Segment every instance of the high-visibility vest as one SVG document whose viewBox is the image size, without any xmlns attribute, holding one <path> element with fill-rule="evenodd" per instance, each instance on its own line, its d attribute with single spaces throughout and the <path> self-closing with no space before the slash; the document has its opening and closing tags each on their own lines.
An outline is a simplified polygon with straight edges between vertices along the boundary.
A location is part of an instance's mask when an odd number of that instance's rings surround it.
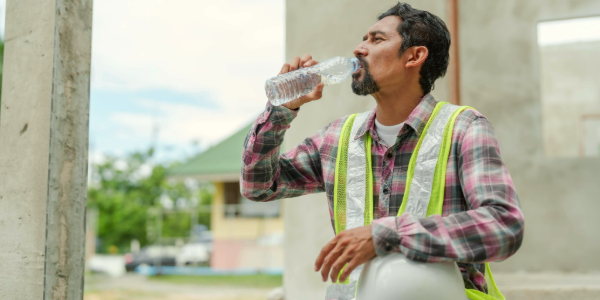
<svg viewBox="0 0 600 300">
<path fill-rule="evenodd" d="M 463 111 L 471 107 L 453 105 L 446 102 L 439 102 L 435 107 L 418 141 L 409 163 L 405 192 L 398 216 L 407 213 L 420 217 L 442 214 L 447 163 L 451 147 L 452 133 L 457 116 Z M 370 112 L 351 115 L 345 122 L 340 135 L 336 162 L 334 192 L 334 221 L 336 235 L 344 230 L 371 224 L 373 215 L 373 181 L 371 158 L 372 139 L 368 132 L 359 139 L 355 139 L 358 129 L 366 120 Z M 356 298 L 356 290 L 363 266 L 358 266 L 345 282 L 330 285 L 327 290 L 326 299 L 349 300 Z M 496 286 L 488 263 L 486 263 L 485 277 L 488 288 L 488 294 L 472 289 L 464 290 L 469 300 L 501 300 L 505 299 Z"/>
</svg>

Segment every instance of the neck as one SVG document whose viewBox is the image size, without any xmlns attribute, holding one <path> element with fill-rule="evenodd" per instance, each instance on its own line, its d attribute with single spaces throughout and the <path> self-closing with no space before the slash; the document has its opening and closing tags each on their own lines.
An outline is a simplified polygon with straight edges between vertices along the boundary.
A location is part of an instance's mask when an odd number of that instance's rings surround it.
<svg viewBox="0 0 600 300">
<path fill-rule="evenodd" d="M 392 89 L 380 90 L 379 92 L 372 94 L 377 103 L 376 120 L 383 125 L 388 126 L 396 125 L 404 122 L 420 102 L 423 96 L 422 88 L 418 85 L 413 85 L 409 88 L 403 87 L 399 87 Z"/>
</svg>

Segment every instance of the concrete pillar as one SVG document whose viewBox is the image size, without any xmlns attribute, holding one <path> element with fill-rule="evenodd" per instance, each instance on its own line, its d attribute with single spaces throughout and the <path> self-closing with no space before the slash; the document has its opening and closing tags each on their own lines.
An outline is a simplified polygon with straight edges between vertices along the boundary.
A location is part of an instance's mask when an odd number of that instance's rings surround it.
<svg viewBox="0 0 600 300">
<path fill-rule="evenodd" d="M 5 39 L 5 55 L 0 124 L 0 235 L 3 239 L 0 245 L 0 299 L 83 299 L 83 291 L 88 132 L 92 15 L 92 0 L 8 0 Z"/>
</svg>

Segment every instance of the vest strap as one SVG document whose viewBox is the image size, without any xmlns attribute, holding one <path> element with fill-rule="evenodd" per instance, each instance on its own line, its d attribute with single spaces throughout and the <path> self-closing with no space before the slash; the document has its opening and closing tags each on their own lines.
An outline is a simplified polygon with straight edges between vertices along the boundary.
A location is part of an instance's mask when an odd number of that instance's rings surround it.
<svg viewBox="0 0 600 300">
<path fill-rule="evenodd" d="M 334 218 L 336 235 L 347 229 L 351 229 L 371 224 L 373 213 L 373 190 L 371 156 L 371 150 L 372 142 L 371 137 L 368 133 L 357 139 L 355 137 L 360 127 L 367 119 L 370 112 L 349 116 L 343 126 L 338 146 L 335 176 L 334 197 Z M 363 264 L 353 270 L 348 278 L 343 282 L 339 282 L 339 277 L 344 269 L 338 275 L 338 283 L 330 284 L 327 289 L 326 299 L 350 300 L 355 297 L 358 280 L 362 271 Z"/>
</svg>

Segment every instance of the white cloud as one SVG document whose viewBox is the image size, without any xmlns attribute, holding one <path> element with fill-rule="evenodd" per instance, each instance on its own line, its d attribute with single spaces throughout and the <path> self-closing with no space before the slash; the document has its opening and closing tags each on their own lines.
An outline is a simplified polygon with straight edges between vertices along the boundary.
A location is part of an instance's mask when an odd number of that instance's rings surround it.
<svg viewBox="0 0 600 300">
<path fill-rule="evenodd" d="M 185 93 L 208 92 L 225 111 L 234 111 L 254 114 L 261 110 L 266 100 L 264 93 L 264 80 L 276 75 L 284 59 L 284 0 L 223 0 L 217 1 L 195 0 L 103 0 L 94 2 L 94 20 L 92 70 L 92 89 L 123 90 L 167 89 Z M 188 132 L 177 135 L 192 135 Z M 199 126 L 197 122 L 189 125 Z"/>
<path fill-rule="evenodd" d="M 212 145 L 238 130 L 243 126 L 251 121 L 256 116 L 235 110 L 221 110 L 217 112 L 189 104 L 169 103 L 146 99 L 140 99 L 135 102 L 142 107 L 153 110 L 154 114 L 116 112 L 111 114 L 110 121 L 124 127 L 122 133 L 126 135 L 121 138 L 127 139 L 137 135 L 147 136 L 158 123 L 160 125 L 158 138 L 161 143 L 174 144 L 184 144 L 199 138 L 202 148 Z"/>
<path fill-rule="evenodd" d="M 0 38 L 3 39 L 4 39 L 5 27 L 6 7 L 6 0 L 0 0 Z"/>
</svg>

